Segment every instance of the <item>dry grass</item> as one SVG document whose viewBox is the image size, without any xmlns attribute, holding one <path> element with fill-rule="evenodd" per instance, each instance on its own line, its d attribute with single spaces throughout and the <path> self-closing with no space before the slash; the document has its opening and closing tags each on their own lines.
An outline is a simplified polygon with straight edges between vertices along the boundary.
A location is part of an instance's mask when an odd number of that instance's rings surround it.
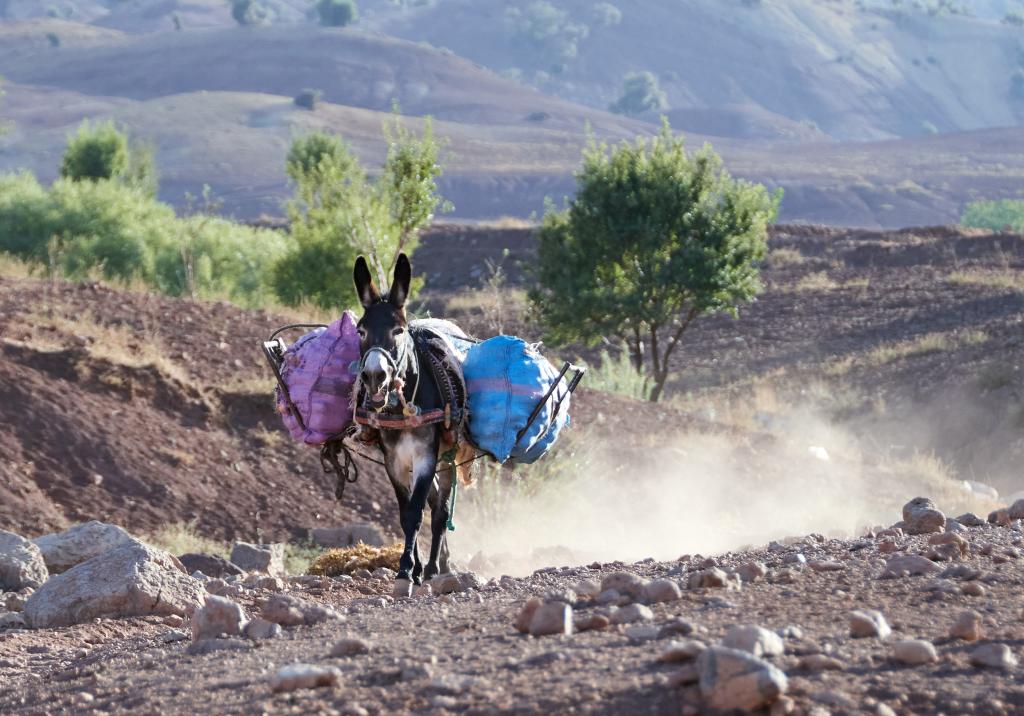
<svg viewBox="0 0 1024 716">
<path fill-rule="evenodd" d="M 194 522 L 190 523 L 176 523 L 167 525 L 152 533 L 142 536 L 143 540 L 150 545 L 164 550 L 176 556 L 188 553 L 200 553 L 216 555 L 226 558 L 230 556 L 231 546 L 226 542 L 222 542 L 207 538 L 201 535 L 196 531 Z"/>
<path fill-rule="evenodd" d="M 915 338 L 881 345 L 872 350 L 866 357 L 868 363 L 876 366 L 888 364 L 908 357 L 932 353 L 949 351 L 962 346 L 978 345 L 987 341 L 988 337 L 986 333 L 977 330 L 960 333 L 928 333 Z"/>
<path fill-rule="evenodd" d="M 788 248 L 778 248 L 770 251 L 766 262 L 767 266 L 773 269 L 779 269 L 791 266 L 799 266 L 804 264 L 807 260 L 800 251 Z"/>
<path fill-rule="evenodd" d="M 501 216 L 494 220 L 486 223 L 487 228 L 504 229 L 531 229 L 537 227 L 537 222 L 510 216 Z"/>
<path fill-rule="evenodd" d="M 955 285 L 978 286 L 1007 290 L 1019 293 L 1024 293 L 1024 271 L 1008 268 L 1004 268 L 996 270 L 972 269 L 953 272 L 947 278 L 948 282 Z"/>
<path fill-rule="evenodd" d="M 819 271 L 807 275 L 800 279 L 792 288 L 797 291 L 821 291 L 838 289 L 841 285 L 829 277 L 826 271 Z"/>
<path fill-rule="evenodd" d="M 373 570 L 379 567 L 385 567 L 397 571 L 403 548 L 402 543 L 395 543 L 388 546 L 377 548 L 360 543 L 350 547 L 329 550 L 313 560 L 308 569 L 309 574 L 324 576 L 338 576 L 344 574 L 350 574 L 361 569 Z"/>
<path fill-rule="evenodd" d="M 249 434 L 257 444 L 263 447 L 276 450 L 286 442 L 286 434 L 280 430 L 269 430 L 261 425 L 250 430 Z"/>
</svg>

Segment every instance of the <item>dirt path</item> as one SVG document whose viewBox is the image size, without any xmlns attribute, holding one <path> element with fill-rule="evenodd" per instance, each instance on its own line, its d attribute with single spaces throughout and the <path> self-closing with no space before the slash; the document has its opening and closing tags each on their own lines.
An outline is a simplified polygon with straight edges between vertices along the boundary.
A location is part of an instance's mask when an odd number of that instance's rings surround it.
<svg viewBox="0 0 1024 716">
<path fill-rule="evenodd" d="M 697 554 L 672 562 L 616 563 L 544 570 L 524 579 L 500 578 L 477 588 L 448 595 L 392 600 L 389 579 L 308 578 L 289 587 L 294 596 L 335 605 L 345 621 L 288 628 L 276 639 L 259 642 L 217 640 L 223 650 L 190 655 L 189 642 L 163 643 L 170 628 L 158 619 L 106 620 L 59 630 L 0 632 L 0 712 L 8 714 L 77 713 L 352 713 L 707 713 L 692 663 L 659 663 L 671 640 L 687 638 L 714 645 L 733 625 L 756 624 L 783 635 L 785 653 L 766 658 L 788 675 L 788 689 L 772 713 L 841 714 L 1011 714 L 1024 709 L 1024 690 L 1017 670 L 972 666 L 968 659 L 979 644 L 1001 643 L 1019 657 L 1024 649 L 1022 536 L 1020 521 L 1004 528 L 985 524 L 962 532 L 968 555 L 953 562 L 918 561 L 932 574 L 880 578 L 890 558 L 933 551 L 928 537 L 871 536 L 842 542 L 813 535 L 752 551 L 706 559 Z M 681 599 L 650 605 L 651 619 L 568 635 L 532 637 L 516 632 L 515 617 L 530 596 L 575 600 L 576 623 L 600 612 L 616 620 L 614 608 L 566 591 L 587 580 L 599 582 L 618 570 L 650 579 L 668 578 L 682 586 Z M 270 679 L 279 668 L 296 662 L 338 667 L 341 686 L 271 693 Z M 887 638 L 852 638 L 847 615 L 854 609 L 879 609 L 894 632 Z M 933 643 L 938 660 L 915 667 L 892 660 L 896 642 L 910 638 Z M 950 628 L 964 610 L 976 610 L 984 636 L 979 643 L 951 637 Z M 346 636 L 366 641 L 370 652 L 347 657 L 330 657 L 334 644 Z M 730 587 L 688 588 L 698 574 L 717 564 Z M 270 593 L 248 590 L 239 600 L 250 610 Z M 736 573 L 748 578 L 758 570 L 751 563 L 764 564 L 767 576 L 740 584 Z M 631 609 L 623 596 L 619 612 Z"/>
</svg>

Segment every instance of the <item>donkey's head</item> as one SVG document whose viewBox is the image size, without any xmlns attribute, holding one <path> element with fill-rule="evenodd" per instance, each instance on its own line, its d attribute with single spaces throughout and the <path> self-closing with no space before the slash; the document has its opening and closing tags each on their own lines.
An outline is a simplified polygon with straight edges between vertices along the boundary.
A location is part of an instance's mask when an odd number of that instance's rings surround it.
<svg viewBox="0 0 1024 716">
<path fill-rule="evenodd" d="M 395 379 L 404 373 L 409 353 L 412 349 L 404 306 L 408 296 L 411 279 L 411 263 L 403 252 L 397 259 L 392 284 L 388 293 L 382 297 L 374 283 L 366 260 L 361 255 L 356 261 L 354 268 L 354 279 L 357 293 L 365 312 L 357 325 L 360 338 L 361 370 L 360 379 L 369 399 L 371 408 L 379 409 L 384 407 L 393 388 Z"/>
</svg>

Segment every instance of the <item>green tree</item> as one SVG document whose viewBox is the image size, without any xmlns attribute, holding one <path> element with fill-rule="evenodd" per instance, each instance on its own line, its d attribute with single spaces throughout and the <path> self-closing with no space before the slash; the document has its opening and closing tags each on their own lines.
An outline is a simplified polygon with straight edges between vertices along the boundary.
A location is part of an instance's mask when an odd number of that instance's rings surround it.
<svg viewBox="0 0 1024 716">
<path fill-rule="evenodd" d="M 129 143 L 126 135 L 117 129 L 113 122 L 109 121 L 94 125 L 85 119 L 74 135 L 69 136 L 60 171 L 61 176 L 76 181 L 90 180 L 94 181 L 118 178 L 127 172 L 130 161 Z"/>
<path fill-rule="evenodd" d="M 266 22 L 269 18 L 269 14 L 266 8 L 257 0 L 229 0 L 232 16 L 239 25 L 257 25 Z"/>
<path fill-rule="evenodd" d="M 358 9 L 354 0 L 318 0 L 316 7 L 321 25 L 333 27 L 343 27 L 355 22 L 358 18 Z"/>
<path fill-rule="evenodd" d="M 325 270 L 325 267 L 348 267 L 359 253 L 365 255 L 376 273 L 381 286 L 385 286 L 399 252 L 412 253 L 418 241 L 418 231 L 433 218 L 434 212 L 447 206 L 437 191 L 436 180 L 440 174 L 439 147 L 428 118 L 419 137 L 396 120 L 384 129 L 389 145 L 382 172 L 372 181 L 344 143 L 338 138 L 318 132 L 295 140 L 286 159 L 286 170 L 296 190 L 287 207 L 294 246 L 274 268 L 273 285 L 280 300 L 293 306 L 307 301 L 326 309 L 341 305 L 352 289 L 348 270 Z"/>
<path fill-rule="evenodd" d="M 993 231 L 1001 231 L 1008 227 L 1013 231 L 1019 232 L 1024 231 L 1024 200 L 1002 199 L 1004 200 L 974 202 L 968 205 L 961 218 L 960 224 L 966 227 L 987 229 Z"/>
<path fill-rule="evenodd" d="M 611 111 L 619 114 L 636 115 L 649 111 L 664 109 L 667 105 L 666 93 L 659 89 L 657 78 L 650 72 L 630 73 L 625 79 L 620 97 L 610 107 Z"/>
<path fill-rule="evenodd" d="M 549 207 L 539 233 L 537 286 L 530 294 L 532 306 L 555 342 L 585 341 L 592 344 L 603 338 L 626 342 L 636 371 L 646 371 L 652 382 L 651 401 L 661 398 L 669 372 L 670 360 L 688 326 L 701 315 L 724 312 L 736 315 L 741 304 L 753 300 L 760 289 L 759 268 L 767 249 L 767 228 L 776 216 L 781 194 L 770 195 L 763 186 L 731 178 L 717 155 L 707 146 L 690 156 L 665 122 L 659 136 L 613 147 L 591 141 L 584 152 L 582 166 L 576 175 L 578 191 L 564 212 Z"/>
</svg>

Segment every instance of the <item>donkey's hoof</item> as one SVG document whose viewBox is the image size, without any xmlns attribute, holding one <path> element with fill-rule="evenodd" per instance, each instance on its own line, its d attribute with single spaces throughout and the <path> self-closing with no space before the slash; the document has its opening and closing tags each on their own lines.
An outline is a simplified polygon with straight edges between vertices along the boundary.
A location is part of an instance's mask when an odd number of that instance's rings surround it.
<svg viewBox="0 0 1024 716">
<path fill-rule="evenodd" d="M 396 579 L 393 586 L 393 597 L 396 598 L 410 597 L 412 595 L 413 585 L 412 581 L 408 579 Z"/>
</svg>

